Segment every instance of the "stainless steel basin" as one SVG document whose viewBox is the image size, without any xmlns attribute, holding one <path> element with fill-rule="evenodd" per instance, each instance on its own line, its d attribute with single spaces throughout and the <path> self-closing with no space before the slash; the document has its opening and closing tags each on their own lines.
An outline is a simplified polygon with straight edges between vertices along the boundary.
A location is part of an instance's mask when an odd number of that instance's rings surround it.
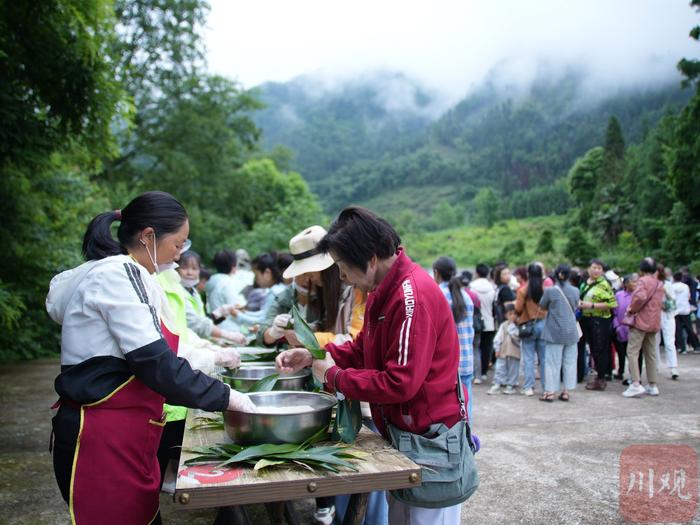
<svg viewBox="0 0 700 525">
<path fill-rule="evenodd" d="M 243 445 L 254 445 L 268 443 L 300 443 L 330 424 L 332 410 L 336 403 L 336 397 L 325 393 L 294 391 L 272 391 L 247 394 L 256 405 L 258 411 L 254 413 L 247 413 L 236 411 L 224 411 L 225 429 L 229 437 L 236 443 Z M 274 410 L 278 411 L 284 407 L 303 407 L 310 409 L 301 409 L 295 413 L 270 413 Z"/>
<path fill-rule="evenodd" d="M 261 379 L 277 372 L 274 364 L 246 364 L 237 369 L 226 369 L 221 375 L 221 380 L 228 384 L 233 388 L 241 392 L 248 392 L 252 384 Z M 311 370 L 307 368 L 295 373 L 281 374 L 272 390 L 304 390 L 311 385 Z"/>
</svg>

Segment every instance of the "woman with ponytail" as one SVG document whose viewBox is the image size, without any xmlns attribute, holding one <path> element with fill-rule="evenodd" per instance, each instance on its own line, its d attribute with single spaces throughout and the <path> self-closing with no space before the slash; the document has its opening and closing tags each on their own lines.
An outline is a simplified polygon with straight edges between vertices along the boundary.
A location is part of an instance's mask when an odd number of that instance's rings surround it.
<svg viewBox="0 0 700 525">
<path fill-rule="evenodd" d="M 183 206 L 168 193 L 148 192 L 137 197 L 121 210 L 102 213 L 90 222 L 83 241 L 83 252 L 87 262 L 52 279 L 46 305 L 50 316 L 62 326 L 61 371 L 55 382 L 58 412 L 53 419 L 53 459 L 55 475 L 63 497 L 68 504 L 73 524 L 134 524 L 160 523 L 159 508 L 160 474 L 156 454 L 164 423 L 163 401 L 209 411 L 236 410 L 254 411 L 255 407 L 246 396 L 192 368 L 186 360 L 177 357 L 179 338 L 168 330 L 161 318 L 160 292 L 152 274 L 171 267 L 185 247 L 189 231 L 188 216 Z M 111 225 L 118 221 L 117 239 L 112 238 Z"/>
<path fill-rule="evenodd" d="M 433 265 L 433 276 L 450 305 L 457 330 L 460 348 L 460 356 L 459 373 L 461 381 L 467 387 L 468 401 L 468 418 L 472 419 L 472 385 L 474 372 L 473 367 L 473 342 L 474 338 L 473 321 L 474 306 L 472 300 L 463 289 L 461 277 L 457 275 L 457 270 L 455 262 L 452 258 L 443 256 L 437 259 Z"/>
</svg>

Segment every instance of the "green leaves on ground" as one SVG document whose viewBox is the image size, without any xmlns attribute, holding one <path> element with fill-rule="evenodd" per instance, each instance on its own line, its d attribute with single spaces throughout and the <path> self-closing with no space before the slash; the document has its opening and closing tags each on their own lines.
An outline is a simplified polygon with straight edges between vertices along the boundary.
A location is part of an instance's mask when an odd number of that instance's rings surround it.
<svg viewBox="0 0 700 525">
<path fill-rule="evenodd" d="M 299 311 L 295 304 L 292 308 L 292 314 L 294 321 L 294 329 L 297 337 L 301 343 L 312 355 L 316 359 L 325 359 L 326 353 L 320 346 L 312 330 Z"/>
<path fill-rule="evenodd" d="M 335 445 L 312 446 L 329 438 L 327 429 L 323 428 L 304 442 L 300 444 L 265 444 L 246 447 L 234 444 L 218 444 L 210 446 L 196 447 L 185 450 L 199 455 L 186 461 L 185 465 L 216 463 L 216 468 L 227 466 L 235 463 L 253 465 L 255 471 L 275 467 L 300 467 L 311 471 L 322 470 L 334 472 L 339 472 L 341 468 L 357 471 L 357 467 L 352 464 L 351 460 L 360 460 L 367 456 L 367 453 L 351 449 L 347 446 Z"/>
</svg>

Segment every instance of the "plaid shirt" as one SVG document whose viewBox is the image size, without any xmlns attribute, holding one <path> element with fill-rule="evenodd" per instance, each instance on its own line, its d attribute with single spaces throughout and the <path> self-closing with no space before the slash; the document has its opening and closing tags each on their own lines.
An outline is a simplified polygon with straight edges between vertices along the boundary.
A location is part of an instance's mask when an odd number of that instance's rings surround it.
<svg viewBox="0 0 700 525">
<path fill-rule="evenodd" d="M 466 306 L 466 315 L 463 319 L 456 323 L 460 349 L 460 357 L 459 372 L 460 376 L 473 374 L 473 344 L 474 336 L 473 321 L 474 307 L 471 298 L 462 289 L 461 293 Z M 441 282 L 439 286 L 452 308 L 452 296 L 447 282 Z"/>
</svg>

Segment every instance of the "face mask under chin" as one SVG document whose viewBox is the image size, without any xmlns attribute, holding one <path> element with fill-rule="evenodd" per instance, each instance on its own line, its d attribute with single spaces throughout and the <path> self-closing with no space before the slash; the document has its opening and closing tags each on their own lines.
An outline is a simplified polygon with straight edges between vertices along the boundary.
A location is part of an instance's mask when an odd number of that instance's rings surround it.
<svg viewBox="0 0 700 525">
<path fill-rule="evenodd" d="M 157 248 L 156 237 L 155 232 L 153 238 L 153 243 L 154 251 L 152 255 L 146 243 L 144 243 L 144 247 L 145 246 L 150 259 L 155 269 L 154 273 L 158 274 L 165 271 L 178 268 L 179 265 L 173 261 L 169 263 L 157 264 Z"/>
<path fill-rule="evenodd" d="M 191 279 L 181 278 L 181 284 L 186 288 L 192 288 L 196 286 L 200 280 L 196 279 Z"/>
</svg>

